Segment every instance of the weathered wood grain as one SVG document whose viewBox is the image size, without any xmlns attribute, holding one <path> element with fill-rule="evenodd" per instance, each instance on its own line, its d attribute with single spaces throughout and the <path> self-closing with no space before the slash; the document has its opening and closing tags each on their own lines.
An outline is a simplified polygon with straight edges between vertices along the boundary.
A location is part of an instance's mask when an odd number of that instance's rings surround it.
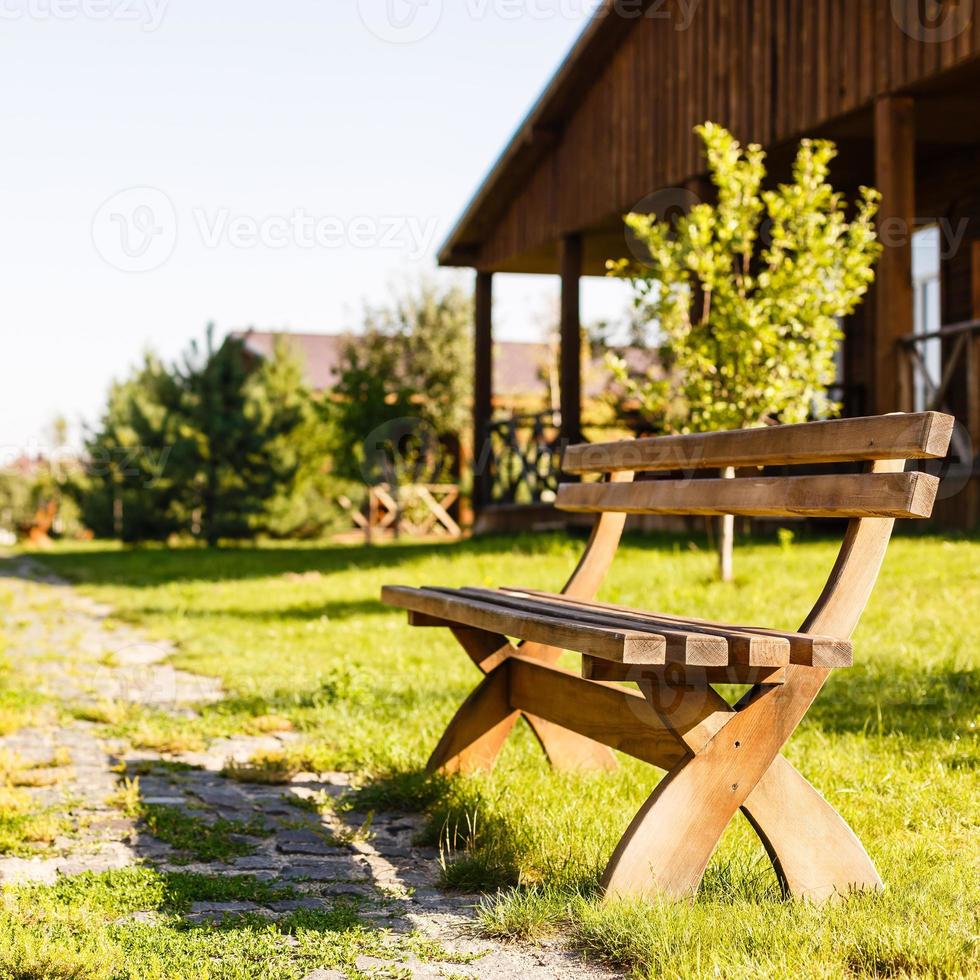
<svg viewBox="0 0 980 980">
<path fill-rule="evenodd" d="M 572 473 L 687 470 L 780 465 L 795 465 L 865 461 L 880 459 L 936 458 L 946 456 L 955 419 L 942 413 L 900 414 L 688 435 L 669 436 L 570 446 L 563 456 L 563 470 Z"/>
<path fill-rule="evenodd" d="M 710 516 L 784 517 L 789 516 L 837 518 L 926 518 L 931 514 L 939 484 L 938 477 L 921 472 L 891 473 L 691 480 L 655 480 L 627 485 L 591 484 L 563 484 L 559 490 L 556 507 L 570 512 L 591 513 L 614 511 L 629 514 L 684 514 Z"/>
</svg>

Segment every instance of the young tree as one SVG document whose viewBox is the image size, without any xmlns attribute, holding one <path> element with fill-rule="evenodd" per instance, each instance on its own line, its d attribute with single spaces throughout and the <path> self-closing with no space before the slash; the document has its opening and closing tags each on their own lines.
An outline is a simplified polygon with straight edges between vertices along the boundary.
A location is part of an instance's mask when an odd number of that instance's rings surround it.
<svg viewBox="0 0 980 980">
<path fill-rule="evenodd" d="M 623 359 L 611 358 L 612 371 L 657 425 L 667 432 L 695 432 L 804 421 L 813 413 L 832 414 L 839 410 L 827 395 L 835 379 L 835 354 L 842 337 L 840 319 L 852 313 L 874 279 L 873 267 L 880 250 L 873 223 L 880 195 L 862 186 L 852 219 L 847 218 L 847 202 L 828 182 L 829 166 L 837 151 L 831 142 L 804 140 L 799 147 L 791 182 L 764 191 L 765 153 L 757 144 L 743 149 L 726 129 L 710 122 L 699 127 L 718 203 L 699 203 L 672 225 L 652 215 L 630 214 L 625 223 L 650 256 L 641 266 L 624 259 L 610 265 L 610 272 L 632 279 L 639 316 L 658 330 L 664 377 L 632 377 Z M 732 519 L 727 518 L 722 533 L 722 576 L 731 578 Z"/>
<path fill-rule="evenodd" d="M 269 452 L 281 471 L 273 496 L 267 500 L 262 521 L 268 532 L 279 537 L 316 537 L 337 518 L 332 501 L 335 489 L 328 471 L 330 446 L 329 429 L 305 383 L 303 366 L 288 345 L 279 340 L 275 346 L 272 357 L 263 359 L 253 371 L 249 389 L 259 426 L 270 434 Z"/>
<path fill-rule="evenodd" d="M 396 484 L 440 480 L 444 463 L 440 444 L 455 439 L 467 424 L 472 370 L 472 300 L 457 285 L 442 288 L 431 281 L 423 281 L 417 288 L 395 295 L 388 306 L 366 309 L 363 333 L 351 339 L 344 353 L 330 408 L 337 473 L 348 478 Z"/>
</svg>

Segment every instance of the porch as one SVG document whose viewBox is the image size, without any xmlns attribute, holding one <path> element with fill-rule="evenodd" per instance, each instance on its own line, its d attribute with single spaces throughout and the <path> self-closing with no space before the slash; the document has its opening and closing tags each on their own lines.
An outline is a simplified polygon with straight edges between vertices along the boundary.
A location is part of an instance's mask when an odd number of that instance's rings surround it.
<svg viewBox="0 0 980 980">
<path fill-rule="evenodd" d="M 980 26 L 974 23 L 951 39 L 929 40 L 892 16 L 890 4 L 809 5 L 793 0 L 755 7 L 748 24 L 732 6 L 705 0 L 685 33 L 654 21 L 597 15 L 483 183 L 439 254 L 441 265 L 475 268 L 475 393 L 473 413 L 473 498 L 478 527 L 491 526 L 514 509 L 547 503 L 556 483 L 561 447 L 585 439 L 580 357 L 582 280 L 604 274 L 606 261 L 630 254 L 621 216 L 631 210 L 665 213 L 713 196 L 691 128 L 708 118 L 722 123 L 744 141 L 765 145 L 772 179 L 787 177 L 801 135 L 833 139 L 839 148 L 830 179 L 851 200 L 862 184 L 875 185 L 884 196 L 877 226 L 885 247 L 868 300 L 846 324 L 837 397 L 847 417 L 931 408 L 951 411 L 960 423 L 953 449 L 958 491 L 937 506 L 937 519 L 947 526 L 974 527 L 980 522 L 980 375 L 976 321 L 980 320 Z M 547 419 L 507 418 L 495 412 L 492 385 L 494 280 L 501 273 L 547 274 L 560 280 L 559 411 Z M 637 95 L 639 81 L 661 94 L 656 107 Z M 703 55 L 708 50 L 731 52 L 720 69 Z M 934 256 L 919 262 L 926 239 L 934 242 Z"/>
</svg>

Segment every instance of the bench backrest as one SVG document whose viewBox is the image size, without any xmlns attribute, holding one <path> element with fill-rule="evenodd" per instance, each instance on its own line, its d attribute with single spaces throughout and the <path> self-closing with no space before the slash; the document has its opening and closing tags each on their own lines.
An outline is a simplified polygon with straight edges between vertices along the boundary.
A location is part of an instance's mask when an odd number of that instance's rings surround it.
<svg viewBox="0 0 980 980">
<path fill-rule="evenodd" d="M 904 472 L 903 460 L 945 457 L 951 440 L 954 418 L 940 413 L 925 412 L 688 435 L 657 437 L 568 447 L 563 458 L 563 470 L 577 475 L 684 471 L 685 478 L 562 484 L 555 506 L 572 512 L 762 516 L 925 518 L 931 515 L 939 484 L 938 477 L 923 472 Z M 688 474 L 692 470 L 843 463 L 877 463 L 868 472 L 722 479 L 692 479 Z"/>
</svg>

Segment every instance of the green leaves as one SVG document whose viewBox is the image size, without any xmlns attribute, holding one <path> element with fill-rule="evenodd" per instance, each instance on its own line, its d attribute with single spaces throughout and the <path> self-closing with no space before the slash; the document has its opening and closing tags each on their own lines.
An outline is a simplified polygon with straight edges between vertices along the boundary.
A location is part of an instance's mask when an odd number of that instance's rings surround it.
<svg viewBox="0 0 980 980">
<path fill-rule="evenodd" d="M 178 365 L 165 365 L 151 353 L 130 377 L 113 385 L 102 419 L 87 441 L 88 477 L 77 489 L 87 526 L 100 536 L 116 536 L 128 541 L 163 539 L 174 533 L 198 535 L 213 544 L 222 538 L 246 538 L 268 528 L 300 481 L 322 467 L 322 438 L 313 426 L 314 409 L 295 358 L 280 344 L 272 356 L 255 364 L 238 338 L 230 337 L 217 345 L 210 326 L 203 344 L 193 342 Z"/>
<path fill-rule="evenodd" d="M 873 221 L 880 195 L 863 187 L 850 220 L 845 199 L 828 183 L 829 168 L 837 149 L 827 140 L 803 140 L 788 183 L 764 190 L 765 152 L 755 144 L 743 148 L 726 129 L 709 121 L 695 130 L 703 141 L 716 196 L 715 203 L 701 202 L 673 224 L 651 215 L 628 214 L 624 222 L 650 255 L 642 267 L 624 260 L 610 264 L 610 273 L 632 279 L 638 313 L 659 333 L 666 378 L 631 376 L 624 361 L 609 358 L 610 369 L 650 422 L 666 431 L 699 431 L 755 426 L 771 421 L 802 422 L 815 412 L 828 415 L 837 411 L 827 394 L 836 377 L 834 358 L 843 335 L 838 321 L 853 312 L 874 279 L 873 266 L 880 252 Z"/>
<path fill-rule="evenodd" d="M 448 457 L 443 443 L 452 443 L 469 421 L 472 369 L 472 299 L 456 286 L 443 287 L 424 279 L 417 287 L 394 296 L 388 306 L 365 310 L 364 333 L 352 339 L 344 352 L 329 408 L 332 427 L 334 468 L 339 475 L 354 480 L 369 480 L 389 483 L 440 482 Z"/>
</svg>

